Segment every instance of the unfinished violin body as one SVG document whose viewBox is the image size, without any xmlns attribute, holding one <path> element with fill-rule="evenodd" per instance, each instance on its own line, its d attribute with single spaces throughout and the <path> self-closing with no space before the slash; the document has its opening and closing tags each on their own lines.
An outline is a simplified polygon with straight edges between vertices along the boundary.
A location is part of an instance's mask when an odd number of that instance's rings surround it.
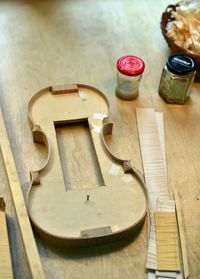
<svg viewBox="0 0 200 279">
<path fill-rule="evenodd" d="M 146 214 L 147 206 L 146 196 L 142 178 L 132 167 L 130 162 L 125 160 L 121 160 L 113 155 L 107 146 L 104 138 L 105 134 L 112 132 L 112 123 L 108 123 L 108 102 L 104 95 L 97 89 L 86 85 L 63 85 L 44 89 L 37 93 L 30 101 L 28 108 L 28 115 L 33 127 L 33 136 L 34 142 L 45 144 L 47 151 L 47 156 L 46 161 L 42 168 L 36 171 L 31 171 L 31 180 L 27 198 L 27 205 L 30 218 L 35 228 L 41 236 L 57 243 L 63 243 L 71 245 L 95 243 L 97 241 L 108 241 L 122 236 L 135 230 L 143 221 Z M 67 189 L 60 157 L 56 133 L 55 126 L 61 124 L 68 124 L 72 125 L 81 121 L 87 121 L 93 145 L 97 158 L 98 170 L 102 178 L 102 184 L 95 187 L 88 187 L 76 189 Z"/>
</svg>

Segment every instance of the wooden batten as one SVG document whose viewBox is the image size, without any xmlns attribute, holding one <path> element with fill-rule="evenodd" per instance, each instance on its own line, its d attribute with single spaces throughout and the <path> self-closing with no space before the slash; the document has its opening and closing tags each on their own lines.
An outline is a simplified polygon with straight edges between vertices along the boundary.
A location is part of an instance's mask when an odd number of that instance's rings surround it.
<svg viewBox="0 0 200 279">
<path fill-rule="evenodd" d="M 0 141 L 2 154 L 9 183 L 10 190 L 12 195 L 14 207 L 16 212 L 17 219 L 19 224 L 20 231 L 25 249 L 25 251 L 30 270 L 33 279 L 39 278 L 43 279 L 45 277 L 43 269 L 36 245 L 32 229 L 27 212 L 26 207 L 24 200 L 22 191 L 17 172 L 13 156 L 6 129 L 3 118 L 3 114 L 0 108 Z"/>
<path fill-rule="evenodd" d="M 174 197 L 176 205 L 176 213 L 178 225 L 179 236 L 181 248 L 182 259 L 183 269 L 184 277 L 185 279 L 189 278 L 190 274 L 188 262 L 187 252 L 186 245 L 185 235 L 183 227 L 183 223 L 181 210 L 179 196 L 178 197 L 178 192 L 175 188 L 174 190 Z"/>
<path fill-rule="evenodd" d="M 13 276 L 12 264 L 10 251 L 8 234 L 6 220 L 5 208 L 5 204 L 4 199 L 0 197 L 0 279 L 11 279 L 15 278 Z"/>
</svg>

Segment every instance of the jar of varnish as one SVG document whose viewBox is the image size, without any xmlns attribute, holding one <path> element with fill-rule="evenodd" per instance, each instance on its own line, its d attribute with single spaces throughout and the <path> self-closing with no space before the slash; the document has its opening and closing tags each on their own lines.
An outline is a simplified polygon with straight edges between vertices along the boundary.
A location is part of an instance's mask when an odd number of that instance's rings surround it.
<svg viewBox="0 0 200 279">
<path fill-rule="evenodd" d="M 162 73 L 159 87 L 158 91 L 160 96 L 168 103 L 184 104 L 187 99 L 190 95 L 191 89 L 194 79 L 196 71 L 196 65 L 195 60 L 191 57 L 187 55 L 183 54 L 174 54 L 169 57 L 163 69 Z"/>
<path fill-rule="evenodd" d="M 143 60 L 137 56 L 127 55 L 128 56 L 123 56 L 117 60 L 117 80 L 116 95 L 121 98 L 129 100 L 134 99 L 138 96 L 139 91 L 139 87 L 142 76 L 143 73 L 145 68 L 145 64 Z"/>
</svg>

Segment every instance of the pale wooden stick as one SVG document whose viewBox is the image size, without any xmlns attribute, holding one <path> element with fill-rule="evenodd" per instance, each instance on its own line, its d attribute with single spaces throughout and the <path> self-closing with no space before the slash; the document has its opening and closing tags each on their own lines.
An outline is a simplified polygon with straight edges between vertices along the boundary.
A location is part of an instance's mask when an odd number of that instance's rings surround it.
<svg viewBox="0 0 200 279">
<path fill-rule="evenodd" d="M 36 279 L 40 278 L 41 279 L 45 278 L 45 277 L 41 262 L 36 245 L 34 237 L 29 219 L 26 208 L 21 187 L 18 176 L 14 160 L 9 141 L 6 129 L 3 118 L 3 114 L 0 108 L 0 141 L 3 158 L 8 178 L 10 190 L 12 195 L 15 210 L 24 246 L 30 270 L 32 277 L 32 279 Z"/>
<path fill-rule="evenodd" d="M 183 268 L 184 278 L 189 278 L 189 268 L 187 256 L 186 244 L 184 232 L 183 228 L 183 224 L 181 210 L 179 198 L 178 193 L 176 189 L 174 189 L 174 197 L 176 205 L 176 210 L 178 225 L 179 234 L 181 247 L 182 259 L 183 264 Z"/>
<path fill-rule="evenodd" d="M 9 279 L 13 279 L 13 274 L 11 258 L 10 251 L 8 234 L 6 220 L 5 208 L 5 204 L 3 198 L 0 198 L 0 279 L 5 279 L 5 278 Z"/>
</svg>

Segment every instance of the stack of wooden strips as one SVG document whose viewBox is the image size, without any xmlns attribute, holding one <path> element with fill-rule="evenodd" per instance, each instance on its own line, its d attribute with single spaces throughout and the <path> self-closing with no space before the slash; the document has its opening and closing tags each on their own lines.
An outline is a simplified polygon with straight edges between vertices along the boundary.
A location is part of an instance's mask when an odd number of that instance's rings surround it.
<svg viewBox="0 0 200 279">
<path fill-rule="evenodd" d="M 163 113 L 155 112 L 154 109 L 137 109 L 136 112 L 138 129 L 141 151 L 144 172 L 145 180 L 148 192 L 149 203 L 150 227 L 148 249 L 146 267 L 149 271 L 149 278 L 182 278 L 180 259 L 178 229 L 177 224 L 175 204 L 172 191 L 168 189 L 165 145 L 164 134 L 164 126 Z"/>
</svg>

